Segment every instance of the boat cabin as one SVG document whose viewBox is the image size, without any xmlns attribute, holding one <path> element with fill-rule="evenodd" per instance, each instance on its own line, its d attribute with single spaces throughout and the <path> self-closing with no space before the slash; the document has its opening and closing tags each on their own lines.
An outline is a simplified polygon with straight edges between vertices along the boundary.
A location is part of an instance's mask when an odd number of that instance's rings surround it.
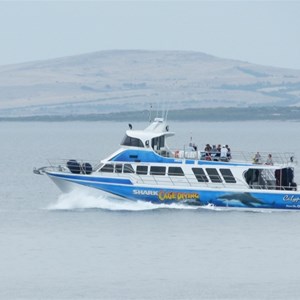
<svg viewBox="0 0 300 300">
<path fill-rule="evenodd" d="M 132 130 L 132 126 L 130 125 L 130 129 L 126 131 L 125 137 L 123 139 L 120 146 L 131 147 L 148 148 L 163 156 L 167 157 L 171 156 L 171 152 L 166 145 L 166 138 L 174 135 L 174 132 L 169 132 L 169 128 L 165 121 L 161 118 L 156 118 L 153 123 L 150 124 L 146 129 L 142 130 Z"/>
</svg>

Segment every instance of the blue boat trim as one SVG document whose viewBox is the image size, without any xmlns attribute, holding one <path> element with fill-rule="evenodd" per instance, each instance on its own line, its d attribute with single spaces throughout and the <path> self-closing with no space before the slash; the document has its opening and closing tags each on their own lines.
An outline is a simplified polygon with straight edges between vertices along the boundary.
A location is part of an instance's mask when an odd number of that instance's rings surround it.
<svg viewBox="0 0 300 300">
<path fill-rule="evenodd" d="M 264 208 L 273 209 L 277 208 L 284 209 L 300 209 L 300 197 L 296 194 L 288 195 L 284 193 L 277 194 L 273 193 L 272 195 L 266 192 L 259 193 L 237 192 L 227 192 L 207 190 L 189 189 L 182 189 L 166 187 L 150 187 L 127 185 L 113 184 L 109 181 L 105 182 L 97 181 L 80 181 L 69 179 L 68 180 L 79 184 L 85 186 L 102 190 L 120 197 L 137 201 L 145 201 L 157 204 L 161 204 L 182 203 L 190 205 L 197 205 L 201 206 L 208 205 L 212 205 L 218 207 L 226 207 L 231 208 L 235 207 L 244 208 Z M 48 174 L 51 176 L 56 176 L 56 174 Z"/>
<path fill-rule="evenodd" d="M 248 163 L 239 163 L 225 162 L 215 161 L 197 160 L 173 158 L 164 157 L 160 156 L 154 152 L 150 151 L 142 150 L 135 150 L 127 149 L 120 153 L 110 159 L 110 161 L 115 162 L 136 162 L 138 161 L 144 163 L 153 163 L 176 164 L 194 164 L 198 162 L 199 165 L 205 165 L 209 164 L 211 165 L 218 164 L 223 164 L 227 166 L 252 166 Z"/>
</svg>

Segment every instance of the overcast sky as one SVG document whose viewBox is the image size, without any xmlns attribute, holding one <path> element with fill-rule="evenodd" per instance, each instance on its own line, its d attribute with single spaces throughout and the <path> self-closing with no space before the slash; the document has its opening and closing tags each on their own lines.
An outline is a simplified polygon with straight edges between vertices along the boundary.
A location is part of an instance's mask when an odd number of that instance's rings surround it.
<svg viewBox="0 0 300 300">
<path fill-rule="evenodd" d="M 104 50 L 115 49 L 179 50 L 186 50 L 199 51 L 225 58 L 232 58 L 259 64 L 300 69 L 300 1 L 170 1 L 57 1 L 0 1 L 0 65 L 53 58 Z"/>
</svg>

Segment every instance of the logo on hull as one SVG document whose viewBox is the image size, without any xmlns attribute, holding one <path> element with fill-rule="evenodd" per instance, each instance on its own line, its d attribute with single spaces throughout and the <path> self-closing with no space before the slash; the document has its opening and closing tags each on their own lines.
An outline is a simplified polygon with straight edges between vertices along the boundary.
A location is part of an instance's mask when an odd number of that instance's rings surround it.
<svg viewBox="0 0 300 300">
<path fill-rule="evenodd" d="M 168 200 L 174 200 L 178 201 L 185 200 L 197 200 L 199 199 L 199 195 L 198 193 L 182 192 L 177 192 L 173 191 L 169 192 L 162 190 L 158 192 L 158 196 L 159 200 L 163 201 Z"/>
<path fill-rule="evenodd" d="M 140 190 L 134 189 L 133 192 L 133 194 L 138 195 L 156 196 L 158 195 L 158 191 L 150 190 Z"/>
<path fill-rule="evenodd" d="M 283 198 L 284 201 L 289 201 L 295 203 L 300 201 L 300 197 L 299 196 L 291 195 L 285 195 Z"/>
<path fill-rule="evenodd" d="M 169 191 L 159 190 L 161 191 L 150 190 L 134 189 L 133 192 L 134 195 L 152 196 L 156 196 L 160 201 L 174 201 L 193 200 L 199 200 L 200 198 L 199 194 L 195 192 L 185 192 Z"/>
</svg>

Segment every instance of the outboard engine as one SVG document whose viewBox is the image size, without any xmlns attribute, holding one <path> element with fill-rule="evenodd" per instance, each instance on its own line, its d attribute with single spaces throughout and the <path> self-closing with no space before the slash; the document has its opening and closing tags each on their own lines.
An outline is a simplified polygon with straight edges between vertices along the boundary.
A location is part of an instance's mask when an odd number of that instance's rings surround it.
<svg viewBox="0 0 300 300">
<path fill-rule="evenodd" d="M 67 162 L 67 166 L 71 173 L 78 174 L 80 174 L 81 170 L 80 164 L 75 160 L 70 160 Z"/>
<path fill-rule="evenodd" d="M 82 165 L 82 169 L 83 173 L 84 173 L 88 175 L 92 173 L 92 167 L 90 163 L 83 163 Z"/>
</svg>

